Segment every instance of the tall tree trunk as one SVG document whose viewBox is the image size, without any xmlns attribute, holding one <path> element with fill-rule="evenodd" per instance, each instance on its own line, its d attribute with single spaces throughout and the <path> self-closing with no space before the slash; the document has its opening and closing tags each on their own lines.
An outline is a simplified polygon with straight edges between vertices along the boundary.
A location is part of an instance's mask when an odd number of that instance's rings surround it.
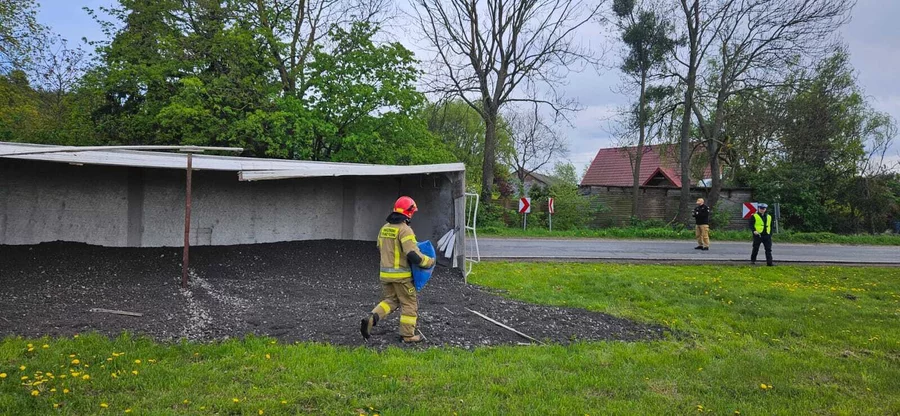
<svg viewBox="0 0 900 416">
<path fill-rule="evenodd" d="M 719 145 L 717 140 L 710 140 L 707 144 L 708 155 L 709 159 L 710 172 L 712 183 L 707 199 L 707 205 L 712 208 L 716 206 L 718 202 L 722 185 L 719 160 L 718 156 L 719 150 Z M 714 133 L 714 138 L 719 135 Z"/>
<path fill-rule="evenodd" d="M 690 192 L 690 170 L 691 148 L 690 144 L 691 128 L 691 118 L 697 70 L 697 63 L 699 51 L 699 0 L 694 0 L 693 5 L 689 10 L 687 6 L 687 0 L 681 0 L 682 6 L 687 22 L 689 37 L 690 53 L 684 103 L 684 109 L 681 126 L 680 145 L 681 179 L 681 192 L 677 217 L 678 221 L 684 224 L 688 223 L 689 206 L 691 197 Z"/>
<path fill-rule="evenodd" d="M 639 219 L 640 193 L 640 177 L 641 165 L 643 153 L 643 149 L 646 137 L 645 105 L 646 95 L 646 87 L 647 71 L 642 69 L 638 112 L 639 134 L 639 138 L 636 148 L 636 152 L 633 174 L 633 187 L 632 210 L 632 217 Z"/>
<path fill-rule="evenodd" d="M 489 105 L 484 108 L 485 114 L 485 140 L 483 156 L 482 177 L 481 204 L 490 204 L 492 201 L 492 191 L 494 176 L 494 169 L 496 156 L 497 136 L 497 110 Z"/>
</svg>

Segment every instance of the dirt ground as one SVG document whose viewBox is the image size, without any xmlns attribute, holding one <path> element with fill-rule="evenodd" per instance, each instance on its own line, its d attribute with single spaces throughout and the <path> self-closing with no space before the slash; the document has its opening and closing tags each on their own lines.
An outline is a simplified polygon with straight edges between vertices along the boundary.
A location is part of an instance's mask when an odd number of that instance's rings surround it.
<svg viewBox="0 0 900 416">
<path fill-rule="evenodd" d="M 217 247 L 192 248 L 190 289 L 180 290 L 181 250 L 174 248 L 108 248 L 71 243 L 51 243 L 32 246 L 0 246 L 0 335 L 55 336 L 95 331 L 112 336 L 128 331 L 166 341 L 184 338 L 199 341 L 217 340 L 253 334 L 273 337 L 286 342 L 313 341 L 352 346 L 370 345 L 379 348 L 400 343 L 397 312 L 376 326 L 367 344 L 359 334 L 359 321 L 379 300 L 380 288 L 377 276 L 377 252 L 373 243 L 331 240 Z M 580 309 L 542 306 L 506 299 L 474 285 L 466 285 L 460 272 L 439 266 L 428 285 L 419 294 L 419 327 L 427 337 L 427 346 L 446 345 L 468 348 L 487 345 L 512 344 L 528 341 L 465 310 L 473 309 L 540 340 L 565 344 L 577 340 L 642 340 L 659 338 L 666 328 L 645 325 Z M 142 318 L 91 312 L 92 307 L 144 313 Z"/>
</svg>

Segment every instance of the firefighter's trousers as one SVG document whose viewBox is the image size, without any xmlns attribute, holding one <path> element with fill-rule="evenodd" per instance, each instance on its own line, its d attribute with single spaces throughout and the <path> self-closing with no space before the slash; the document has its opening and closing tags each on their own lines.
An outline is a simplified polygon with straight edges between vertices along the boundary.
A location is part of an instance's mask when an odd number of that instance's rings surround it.
<svg viewBox="0 0 900 416">
<path fill-rule="evenodd" d="M 379 320 L 382 320 L 391 313 L 399 309 L 401 314 L 400 319 L 400 334 L 404 337 L 410 337 L 415 335 L 418 303 L 417 302 L 416 291 L 411 279 L 404 279 L 400 281 L 394 282 L 381 281 L 382 287 L 382 300 L 371 312 L 379 315 Z"/>
</svg>

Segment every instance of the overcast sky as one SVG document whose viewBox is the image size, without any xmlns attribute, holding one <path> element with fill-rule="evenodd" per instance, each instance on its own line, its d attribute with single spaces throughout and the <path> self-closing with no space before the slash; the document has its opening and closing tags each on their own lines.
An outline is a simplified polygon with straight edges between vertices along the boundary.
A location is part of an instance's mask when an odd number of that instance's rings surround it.
<svg viewBox="0 0 900 416">
<path fill-rule="evenodd" d="M 896 21 L 900 14 L 900 1 L 890 0 L 858 0 L 850 23 L 839 31 L 848 46 L 852 63 L 858 74 L 859 83 L 876 109 L 891 114 L 895 120 L 900 120 L 900 83 L 897 75 L 900 70 L 900 24 Z M 572 118 L 573 126 L 564 128 L 569 142 L 570 151 L 569 158 L 580 172 L 591 161 L 599 148 L 615 146 L 615 140 L 609 135 L 609 118 L 616 109 L 627 101 L 627 97 L 613 92 L 620 81 L 618 72 L 610 71 L 600 74 L 592 71 L 572 75 L 566 88 L 568 95 L 577 99 L 585 109 Z M 38 17 L 40 22 L 51 27 L 53 31 L 75 43 L 83 37 L 94 40 L 103 38 L 99 26 L 81 8 L 86 6 L 94 9 L 112 4 L 110 0 L 42 0 Z M 893 160 L 900 160 L 900 144 L 895 144 L 890 153 Z M 603 43 L 603 37 L 598 34 L 584 40 L 594 44 Z M 418 50 L 410 39 L 398 39 L 414 51 Z M 616 53 L 609 53 L 608 59 L 617 59 Z"/>
</svg>

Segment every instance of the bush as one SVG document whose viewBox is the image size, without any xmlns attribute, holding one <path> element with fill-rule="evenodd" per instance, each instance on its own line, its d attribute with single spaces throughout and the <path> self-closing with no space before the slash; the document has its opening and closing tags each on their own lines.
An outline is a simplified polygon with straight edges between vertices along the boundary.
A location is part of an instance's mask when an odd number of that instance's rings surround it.
<svg viewBox="0 0 900 416">
<path fill-rule="evenodd" d="M 553 226 L 554 230 L 567 230 L 583 228 L 587 228 L 601 209 L 595 197 L 581 195 L 578 191 L 578 187 L 567 184 L 556 184 L 550 187 L 550 194 L 555 200 L 555 212 L 553 215 Z"/>
<path fill-rule="evenodd" d="M 725 229 L 729 224 L 733 214 L 729 212 L 728 205 L 724 204 L 720 201 L 712 211 L 710 217 L 710 224 L 711 228 L 716 229 Z"/>
</svg>

